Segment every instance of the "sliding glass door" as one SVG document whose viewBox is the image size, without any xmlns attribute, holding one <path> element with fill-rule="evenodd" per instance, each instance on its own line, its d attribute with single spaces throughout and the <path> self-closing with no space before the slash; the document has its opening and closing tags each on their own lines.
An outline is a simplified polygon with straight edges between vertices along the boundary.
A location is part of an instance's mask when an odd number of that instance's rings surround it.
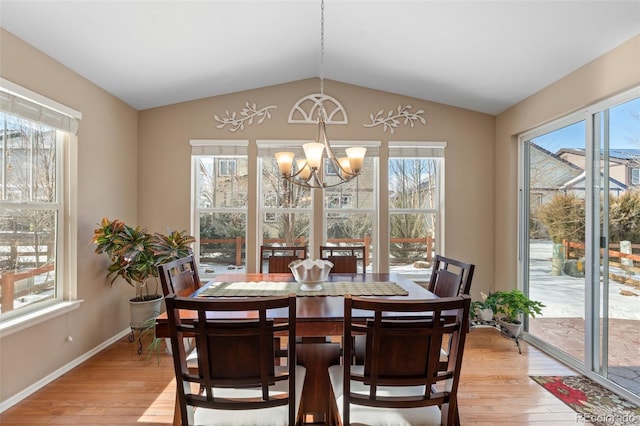
<svg viewBox="0 0 640 426">
<path fill-rule="evenodd" d="M 548 342 L 552 342 L 557 348 L 580 362 L 584 362 L 585 313 L 585 196 L 585 142 L 586 124 L 584 120 L 561 123 L 562 127 L 544 132 L 526 141 L 525 145 L 528 164 L 528 195 L 529 217 L 527 277 L 530 298 L 541 301 L 545 306 L 542 316 L 530 321 L 529 332 Z"/>
<path fill-rule="evenodd" d="M 601 220 L 594 222 L 594 244 L 599 242 L 600 250 L 594 252 L 593 273 L 595 279 L 601 285 L 593 290 L 594 306 L 601 308 L 597 321 L 593 322 L 594 347 L 592 369 L 612 382 L 640 396 L 640 184 L 637 174 L 640 170 L 640 97 L 602 110 L 594 114 L 594 159 L 591 173 L 595 175 L 600 171 L 600 179 L 594 181 L 593 187 L 599 189 L 599 194 L 593 193 L 593 216 Z"/>
<path fill-rule="evenodd" d="M 523 287 L 530 297 L 545 304 L 542 315 L 528 322 L 528 339 L 593 378 L 632 398 L 640 399 L 640 266 L 640 126 L 640 101 L 636 91 L 537 129 L 521 137 L 520 234 L 520 265 Z"/>
</svg>

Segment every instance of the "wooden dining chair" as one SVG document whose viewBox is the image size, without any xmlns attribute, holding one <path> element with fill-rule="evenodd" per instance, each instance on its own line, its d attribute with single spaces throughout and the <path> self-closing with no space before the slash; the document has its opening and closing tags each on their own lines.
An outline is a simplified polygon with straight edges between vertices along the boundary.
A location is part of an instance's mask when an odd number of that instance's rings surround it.
<svg viewBox="0 0 640 426">
<path fill-rule="evenodd" d="M 334 265 L 331 270 L 331 273 L 358 273 L 358 263 L 361 263 L 363 274 L 366 270 L 365 246 L 319 246 L 319 257 L 322 259 L 331 261 Z"/>
<path fill-rule="evenodd" d="M 344 348 L 342 364 L 329 367 L 329 375 L 334 397 L 333 413 L 342 425 L 357 424 L 376 425 L 459 424 L 457 395 L 462 359 L 469 320 L 470 296 L 466 295 L 449 298 L 410 301 L 366 298 L 346 295 L 344 311 Z M 353 365 L 349 361 L 353 349 L 351 343 L 355 335 L 364 335 L 366 340 L 365 360 L 363 365 Z M 442 370 L 439 364 L 440 350 L 443 340 L 448 338 L 452 343 L 447 368 Z M 362 318 L 365 312 L 369 313 L 365 322 Z"/>
<path fill-rule="evenodd" d="M 434 261 L 431 275 L 428 287 L 428 290 L 441 297 L 448 297 L 457 296 L 463 294 L 470 294 L 470 291 L 475 265 L 439 255 L 436 255 Z"/>
<path fill-rule="evenodd" d="M 190 255 L 158 266 L 158 272 L 160 279 L 164 296 L 174 293 L 180 296 L 186 296 L 191 294 L 201 287 L 201 283 L 197 267 L 194 256 Z"/>
<path fill-rule="evenodd" d="M 428 290 L 440 297 L 447 297 L 458 296 L 464 294 L 469 295 L 474 271 L 475 265 L 467 263 L 454 259 L 445 257 L 440 255 L 436 255 L 434 261 L 431 275 L 428 287 Z M 445 342 L 441 351 L 441 364 L 443 368 L 447 365 L 448 354 L 450 350 L 449 343 Z"/>
<path fill-rule="evenodd" d="M 211 299 L 179 297 L 173 294 L 166 297 L 168 321 L 172 343 L 176 349 L 173 356 L 181 421 L 183 425 L 205 424 L 210 425 L 244 424 L 249 425 L 273 424 L 294 425 L 299 423 L 298 415 L 306 369 L 296 364 L 296 294 L 276 297 L 257 297 L 238 299 Z M 187 367 L 183 339 L 186 334 L 195 336 L 198 355 L 198 374 L 192 374 Z M 284 366 L 276 365 L 278 356 L 274 343 L 275 334 L 286 336 L 288 344 Z M 288 311 L 287 321 L 276 323 L 269 318 L 274 310 Z M 215 312 L 222 319 L 212 319 Z"/>
<path fill-rule="evenodd" d="M 279 247 L 275 246 L 266 246 L 262 245 L 260 249 L 260 273 L 263 273 L 263 265 L 266 261 L 268 268 L 267 273 L 290 273 L 289 264 L 293 261 L 307 258 L 307 246 L 283 246 Z"/>
<path fill-rule="evenodd" d="M 171 294 L 187 297 L 200 288 L 201 284 L 194 256 L 190 255 L 164 264 L 158 265 L 158 273 L 165 298 Z M 197 374 L 198 370 L 197 363 L 197 351 L 194 346 L 193 338 L 187 337 L 184 342 L 185 348 L 187 352 L 187 367 L 192 374 Z M 172 344 L 170 339 L 166 339 L 167 352 L 174 353 L 175 346 Z"/>
</svg>

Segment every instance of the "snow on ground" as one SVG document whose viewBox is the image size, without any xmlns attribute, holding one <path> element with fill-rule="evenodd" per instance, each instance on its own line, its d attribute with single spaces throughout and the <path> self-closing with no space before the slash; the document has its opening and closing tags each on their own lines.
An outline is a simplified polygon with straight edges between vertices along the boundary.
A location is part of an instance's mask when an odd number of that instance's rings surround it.
<svg viewBox="0 0 640 426">
<path fill-rule="evenodd" d="M 533 241 L 530 247 L 530 297 L 541 302 L 547 306 L 543 310 L 543 316 L 560 318 L 565 317 L 584 317 L 585 291 L 585 279 L 573 277 L 568 275 L 552 276 L 551 271 L 552 245 L 551 241 Z M 609 317 L 617 319 L 629 319 L 640 320 L 640 291 L 630 286 L 609 279 Z M 621 290 L 631 291 L 639 296 L 626 296 L 621 294 Z M 619 271 L 615 273 L 623 273 Z"/>
</svg>

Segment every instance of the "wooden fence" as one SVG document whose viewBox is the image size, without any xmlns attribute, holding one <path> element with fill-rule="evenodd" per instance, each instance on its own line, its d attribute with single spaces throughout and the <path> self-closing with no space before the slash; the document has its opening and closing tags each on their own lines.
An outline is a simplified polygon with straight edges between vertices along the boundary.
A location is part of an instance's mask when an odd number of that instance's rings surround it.
<svg viewBox="0 0 640 426">
<path fill-rule="evenodd" d="M 243 265 L 243 259 L 244 255 L 243 248 L 246 240 L 240 236 L 233 239 L 200 239 L 201 246 L 200 259 L 203 263 L 212 259 L 202 255 L 205 253 L 210 252 L 223 253 L 222 257 L 215 259 L 219 261 L 237 266 Z M 327 244 L 364 245 L 365 249 L 365 254 L 366 266 L 368 265 L 370 257 L 369 255 L 372 244 L 372 238 L 366 235 L 362 238 L 327 239 Z M 422 238 L 392 238 L 391 243 L 400 243 L 421 244 L 425 244 L 424 260 L 431 262 L 433 258 L 433 238 L 431 236 Z M 262 244 L 269 245 L 286 245 L 285 239 L 265 239 Z M 308 241 L 302 237 L 292 242 L 296 245 L 303 245 Z M 202 247 L 210 244 L 218 246 L 214 248 L 210 248 Z M 402 261 L 408 261 L 412 258 L 405 258 L 395 259 Z M 311 256 L 315 257 L 316 253 L 311 251 Z"/>
<path fill-rule="evenodd" d="M 619 251 L 620 244 L 612 243 L 609 246 L 608 255 L 610 260 L 608 264 L 629 272 L 640 273 L 640 254 L 633 253 L 635 252 L 640 253 L 640 244 L 631 244 L 632 253 L 626 253 Z M 578 259 L 584 256 L 585 252 L 585 243 L 572 242 L 567 240 L 563 240 L 563 246 L 566 259 Z M 604 255 L 604 249 L 600 249 L 600 253 Z M 630 262 L 623 262 L 623 258 L 629 261 Z M 617 248 L 619 250 L 612 250 Z"/>
</svg>

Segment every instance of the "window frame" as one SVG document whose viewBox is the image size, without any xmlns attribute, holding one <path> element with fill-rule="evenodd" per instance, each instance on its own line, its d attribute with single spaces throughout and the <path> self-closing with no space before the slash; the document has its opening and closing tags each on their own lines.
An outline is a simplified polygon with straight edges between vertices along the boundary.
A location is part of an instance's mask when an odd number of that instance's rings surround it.
<svg viewBox="0 0 640 426">
<path fill-rule="evenodd" d="M 435 215 L 432 257 L 439 253 L 444 255 L 445 227 L 445 215 L 444 211 L 445 201 L 445 156 L 446 142 L 390 141 L 387 162 L 387 169 L 389 169 L 392 160 L 405 159 L 416 159 L 433 160 L 435 164 L 435 176 L 436 182 L 434 189 L 436 193 L 434 197 L 434 207 L 414 208 L 395 208 L 390 205 L 388 207 L 388 230 L 389 238 L 387 250 L 390 257 L 391 235 L 391 219 L 393 215 L 414 214 Z M 427 269 L 408 272 L 395 271 L 415 281 L 425 281 L 430 277 L 431 269 Z M 394 271 L 390 266 L 389 271 Z"/>
<path fill-rule="evenodd" d="M 77 215 L 72 213 L 77 205 L 77 133 L 79 122 L 82 118 L 82 113 L 7 80 L 0 78 L 0 110 L 8 114 L 21 117 L 37 125 L 43 125 L 55 131 L 56 158 L 55 199 L 51 202 L 15 202 L 8 200 L 0 200 L 0 208 L 50 210 L 54 212 L 56 217 L 54 250 L 55 272 L 55 284 L 54 295 L 50 299 L 0 315 L 0 337 L 4 337 L 61 315 L 78 308 L 82 300 L 77 300 L 77 274 L 75 266 L 77 255 Z M 12 110 L 17 102 L 30 107 L 19 111 Z"/>
</svg>

